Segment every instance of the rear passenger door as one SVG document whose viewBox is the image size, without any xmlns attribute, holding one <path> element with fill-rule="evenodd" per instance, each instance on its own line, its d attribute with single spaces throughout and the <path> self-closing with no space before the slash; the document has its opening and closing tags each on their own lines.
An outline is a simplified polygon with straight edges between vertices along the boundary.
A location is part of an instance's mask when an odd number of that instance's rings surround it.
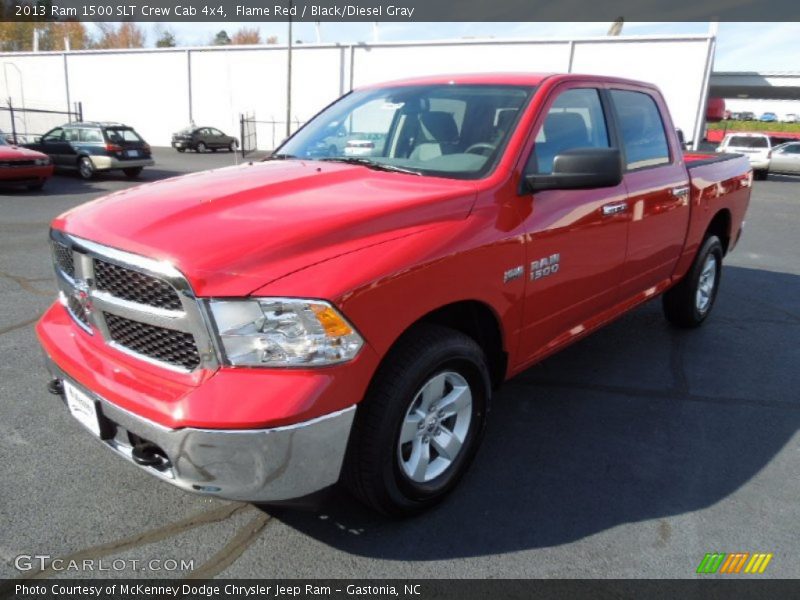
<svg viewBox="0 0 800 600">
<path fill-rule="evenodd" d="M 533 194 L 531 212 L 526 222 L 527 262 L 525 273 L 527 277 L 524 308 L 524 328 L 520 343 L 520 355 L 525 363 L 563 344 L 588 329 L 619 301 L 619 285 L 625 260 L 628 221 L 626 211 L 626 191 L 623 184 L 607 188 L 539 191 Z M 617 147 L 601 90 L 586 84 L 569 83 L 558 87 L 550 96 L 532 133 L 535 137 L 533 149 L 524 169 L 524 174 L 551 174 L 555 156 L 565 151 L 581 148 L 606 148 Z"/>
<path fill-rule="evenodd" d="M 658 94 L 640 89 L 613 86 L 608 92 L 618 127 L 620 146 L 626 171 L 624 181 L 628 194 L 628 207 L 629 225 L 626 257 L 620 289 L 621 300 L 626 300 L 641 294 L 652 294 L 671 277 L 684 245 L 690 214 L 690 184 L 682 153 L 673 136 L 666 133 L 674 128 L 668 121 L 666 107 Z"/>
</svg>

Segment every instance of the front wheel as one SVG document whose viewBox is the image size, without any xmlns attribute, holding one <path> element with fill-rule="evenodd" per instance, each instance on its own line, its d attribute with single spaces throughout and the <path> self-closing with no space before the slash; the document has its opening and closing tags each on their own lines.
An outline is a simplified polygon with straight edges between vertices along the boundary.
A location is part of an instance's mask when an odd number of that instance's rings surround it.
<svg viewBox="0 0 800 600">
<path fill-rule="evenodd" d="M 178 147 L 177 149 L 176 147 L 177 152 L 182 153 L 184 153 L 186 149 L 182 147 Z"/>
<path fill-rule="evenodd" d="M 196 146 L 196 152 L 201 153 L 206 152 L 207 148 L 206 144 L 202 142 L 199 142 Z"/>
<path fill-rule="evenodd" d="M 344 468 L 344 481 L 352 493 L 368 506 L 384 514 L 403 516 L 419 512 L 439 502 L 454 488 L 469 466 L 482 438 L 491 386 L 484 352 L 473 339 L 457 331 L 434 325 L 420 325 L 409 331 L 390 352 L 374 379 L 362 404 L 358 407 Z"/>
<path fill-rule="evenodd" d="M 685 328 L 696 327 L 703 323 L 712 310 L 719 288 L 723 255 L 723 250 L 719 237 L 712 235 L 706 238 L 698 253 L 692 266 L 683 280 L 664 294 L 663 299 L 663 307 L 665 315 L 669 322 L 678 327 Z"/>
</svg>

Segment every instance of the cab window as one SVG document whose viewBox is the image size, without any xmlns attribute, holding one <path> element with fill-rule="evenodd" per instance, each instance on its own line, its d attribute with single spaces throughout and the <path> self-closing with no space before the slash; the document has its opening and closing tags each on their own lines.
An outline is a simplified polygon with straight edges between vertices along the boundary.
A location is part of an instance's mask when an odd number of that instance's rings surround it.
<svg viewBox="0 0 800 600">
<path fill-rule="evenodd" d="M 533 152 L 528 162 L 526 173 L 551 174 L 555 156 L 565 151 L 581 148 L 610 148 L 607 126 L 598 90 L 591 88 L 574 88 L 563 92 L 556 98 L 537 134 Z"/>
<path fill-rule="evenodd" d="M 622 145 L 624 149 L 628 169 L 633 170 L 646 167 L 651 167 L 670 163 L 670 157 L 668 144 L 664 126 L 659 109 L 654 100 L 650 95 L 644 93 L 624 90 L 611 90 L 611 96 L 618 118 Z"/>
</svg>

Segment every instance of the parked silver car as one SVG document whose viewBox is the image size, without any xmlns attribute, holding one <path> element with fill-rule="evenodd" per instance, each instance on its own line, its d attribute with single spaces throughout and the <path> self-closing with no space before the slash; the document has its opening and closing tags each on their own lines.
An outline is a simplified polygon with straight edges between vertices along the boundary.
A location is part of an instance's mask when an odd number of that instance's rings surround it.
<svg viewBox="0 0 800 600">
<path fill-rule="evenodd" d="M 800 141 L 796 142 L 790 142 L 782 144 L 773 148 L 769 167 L 769 171 L 773 173 L 784 173 L 800 175 Z"/>
</svg>

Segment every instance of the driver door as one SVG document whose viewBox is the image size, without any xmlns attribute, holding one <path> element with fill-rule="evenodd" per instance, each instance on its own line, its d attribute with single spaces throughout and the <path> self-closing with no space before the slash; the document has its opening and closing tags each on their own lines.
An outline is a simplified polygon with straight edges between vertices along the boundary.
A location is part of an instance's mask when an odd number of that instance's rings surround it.
<svg viewBox="0 0 800 600">
<path fill-rule="evenodd" d="M 627 191 L 622 183 L 610 188 L 538 191 L 530 199 L 533 208 L 526 222 L 527 256 L 523 330 L 520 345 L 520 356 L 523 362 L 529 362 L 551 351 L 587 330 L 618 302 L 621 277 L 625 262 L 628 225 Z M 535 143 L 525 168 L 525 174 L 551 174 L 555 156 L 565 151 L 580 148 L 616 148 L 616 134 L 607 120 L 608 106 L 600 89 L 571 82 L 556 89 L 551 95 L 533 131 Z"/>
<path fill-rule="evenodd" d="M 48 155 L 56 166 L 76 166 L 73 164 L 66 165 L 67 159 L 71 151 L 70 144 L 64 140 L 64 130 L 60 127 L 54 129 L 43 135 L 40 141 L 38 150 Z"/>
</svg>

